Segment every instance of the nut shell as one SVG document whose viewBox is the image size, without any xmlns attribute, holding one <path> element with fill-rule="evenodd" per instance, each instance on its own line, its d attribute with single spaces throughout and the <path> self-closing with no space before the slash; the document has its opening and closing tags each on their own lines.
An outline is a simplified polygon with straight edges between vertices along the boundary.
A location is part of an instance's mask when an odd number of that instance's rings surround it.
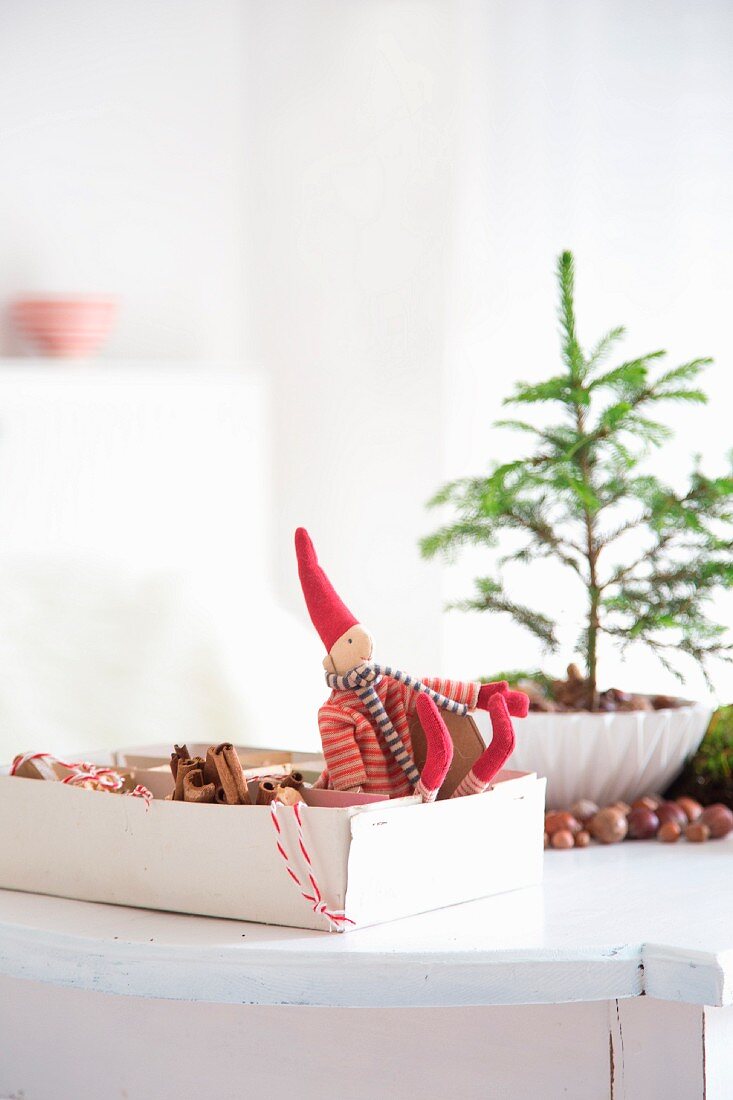
<svg viewBox="0 0 733 1100">
<path fill-rule="evenodd" d="M 651 839 L 656 835 L 660 827 L 660 820 L 654 811 L 644 806 L 638 806 L 631 809 L 627 819 L 629 839 Z"/>
<path fill-rule="evenodd" d="M 552 834 L 550 842 L 552 847 L 556 849 L 569 849 L 574 847 L 574 837 L 572 832 L 567 829 L 560 829 Z"/>
<path fill-rule="evenodd" d="M 671 821 L 676 822 L 683 829 L 688 823 L 688 819 L 686 813 L 678 803 L 673 801 L 662 802 L 655 810 L 661 824 Z"/>
<path fill-rule="evenodd" d="M 581 825 L 571 813 L 566 811 L 550 811 L 545 818 L 545 830 L 551 838 L 559 830 L 568 830 L 573 836 L 581 829 Z"/>
<path fill-rule="evenodd" d="M 691 797 L 682 796 L 675 800 L 685 813 L 689 822 L 696 821 L 700 816 L 703 810 L 702 805 Z"/>
<path fill-rule="evenodd" d="M 593 837 L 604 844 L 616 843 L 623 840 L 627 836 L 628 825 L 625 814 L 616 807 L 612 806 L 600 810 L 593 818 L 590 823 L 590 832 Z"/>
<path fill-rule="evenodd" d="M 651 796 L 644 796 L 634 801 L 631 808 L 632 810 L 641 808 L 643 809 L 647 809 L 654 812 L 659 804 L 659 800 Z"/>
<path fill-rule="evenodd" d="M 591 838 L 590 833 L 584 829 L 576 834 L 575 839 L 575 847 L 580 848 L 586 848 L 590 843 Z"/>
<path fill-rule="evenodd" d="M 657 834 L 657 839 L 664 843 L 674 843 L 680 838 L 682 830 L 676 822 L 672 821 L 668 821 L 661 825 Z"/>
<path fill-rule="evenodd" d="M 716 839 L 724 837 L 733 830 L 733 812 L 726 806 L 720 803 L 716 803 L 705 808 L 700 816 L 699 821 L 709 828 L 711 838 Z"/>
<path fill-rule="evenodd" d="M 600 807 L 595 803 L 588 799 L 581 799 L 571 807 L 571 812 L 576 819 L 583 825 L 587 824 L 598 811 Z"/>
<path fill-rule="evenodd" d="M 710 836 L 710 830 L 708 826 L 698 821 L 690 824 L 686 827 L 685 832 L 686 839 L 691 842 L 698 843 L 707 841 Z"/>
</svg>

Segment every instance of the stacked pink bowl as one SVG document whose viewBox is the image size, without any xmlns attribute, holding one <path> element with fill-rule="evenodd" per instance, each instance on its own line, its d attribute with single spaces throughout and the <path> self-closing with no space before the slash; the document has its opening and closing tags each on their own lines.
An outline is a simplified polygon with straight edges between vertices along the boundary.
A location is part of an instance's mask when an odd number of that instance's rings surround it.
<svg viewBox="0 0 733 1100">
<path fill-rule="evenodd" d="M 117 313 L 117 303 L 114 298 L 92 295 L 78 296 L 47 295 L 20 298 L 11 305 L 11 317 L 16 328 L 42 355 L 70 358 L 88 358 L 98 350 L 111 329 Z"/>
</svg>

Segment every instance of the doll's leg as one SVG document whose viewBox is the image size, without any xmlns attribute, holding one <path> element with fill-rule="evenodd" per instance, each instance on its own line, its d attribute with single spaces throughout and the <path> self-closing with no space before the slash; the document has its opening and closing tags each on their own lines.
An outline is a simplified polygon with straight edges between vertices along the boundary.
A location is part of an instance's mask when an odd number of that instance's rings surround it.
<svg viewBox="0 0 733 1100">
<path fill-rule="evenodd" d="M 513 750 L 515 742 L 514 731 L 505 699 L 500 693 L 489 699 L 487 709 L 491 719 L 493 734 L 491 744 L 487 747 L 471 769 L 458 786 L 451 797 L 457 797 L 480 793 L 486 790 L 495 776 L 501 769 Z"/>
<path fill-rule="evenodd" d="M 417 713 L 426 737 L 426 760 L 419 780 L 413 793 L 419 794 L 424 802 L 434 801 L 444 781 L 452 760 L 453 752 L 453 744 L 448 730 L 436 705 L 429 696 L 422 694 L 418 697 L 416 704 Z"/>
</svg>

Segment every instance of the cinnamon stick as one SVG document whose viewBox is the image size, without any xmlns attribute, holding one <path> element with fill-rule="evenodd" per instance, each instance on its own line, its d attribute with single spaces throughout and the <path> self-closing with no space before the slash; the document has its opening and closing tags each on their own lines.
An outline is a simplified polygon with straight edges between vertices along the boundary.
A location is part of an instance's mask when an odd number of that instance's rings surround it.
<svg viewBox="0 0 733 1100">
<path fill-rule="evenodd" d="M 223 801 L 227 804 L 251 804 L 248 788 L 238 756 L 231 743 L 222 743 L 207 752 L 207 761 L 204 765 L 204 771 L 205 779 L 213 764 L 216 773 L 217 795 L 217 801 Z M 223 800 L 219 795 L 219 787 L 223 793 Z"/>
<path fill-rule="evenodd" d="M 213 782 L 217 787 L 219 786 L 218 771 L 216 767 L 214 756 L 214 746 L 210 746 L 207 751 L 203 775 L 205 783 Z"/>
<path fill-rule="evenodd" d="M 280 780 L 279 785 L 284 788 L 294 788 L 297 792 L 301 790 L 305 782 L 304 774 L 295 770 L 291 770 L 291 772 Z"/>
<path fill-rule="evenodd" d="M 178 765 L 181 760 L 186 760 L 190 759 L 190 754 L 186 745 L 180 746 L 174 744 L 174 751 L 171 753 L 170 764 L 172 774 L 175 782 L 177 778 L 177 773 Z"/>
<path fill-rule="evenodd" d="M 183 786 L 185 776 L 190 772 L 194 770 L 200 770 L 203 775 L 204 760 L 200 757 L 195 757 L 191 759 L 179 759 L 176 772 L 175 787 L 173 796 L 174 800 L 184 800 L 184 790 Z"/>
<path fill-rule="evenodd" d="M 262 780 L 259 785 L 256 805 L 268 805 L 272 802 L 276 795 L 277 788 L 275 783 L 271 780 Z"/>
<path fill-rule="evenodd" d="M 215 785 L 212 783 L 204 784 L 202 769 L 192 769 L 186 773 L 183 779 L 183 800 L 187 802 L 202 803 L 210 803 L 214 802 L 215 796 Z"/>
</svg>

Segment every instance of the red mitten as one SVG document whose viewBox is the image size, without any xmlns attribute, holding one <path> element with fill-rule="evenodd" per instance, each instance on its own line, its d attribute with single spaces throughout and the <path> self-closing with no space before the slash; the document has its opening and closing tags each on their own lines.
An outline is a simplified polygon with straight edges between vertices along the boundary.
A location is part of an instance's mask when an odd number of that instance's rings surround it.
<svg viewBox="0 0 733 1100">
<path fill-rule="evenodd" d="M 526 717 L 529 711 L 529 697 L 526 693 L 516 690 L 508 690 L 503 697 L 506 703 L 508 711 L 511 716 L 522 718 Z"/>
<path fill-rule="evenodd" d="M 453 745 L 449 732 L 436 705 L 428 695 L 420 694 L 416 703 L 416 710 L 426 738 L 426 758 L 420 779 L 415 789 L 415 794 L 420 794 L 424 802 L 429 802 L 434 800 L 444 781 L 452 761 Z"/>
<path fill-rule="evenodd" d="M 487 711 L 489 708 L 489 700 L 498 693 L 505 694 L 508 690 L 509 686 L 507 681 L 499 681 L 497 682 L 487 683 L 480 686 L 477 704 L 477 709 Z"/>
<path fill-rule="evenodd" d="M 529 697 L 523 692 L 509 689 L 507 681 L 500 681 L 481 685 L 477 703 L 477 709 L 489 710 L 489 700 L 500 694 L 504 696 L 510 716 L 518 717 L 526 717 L 529 710 Z"/>
</svg>

